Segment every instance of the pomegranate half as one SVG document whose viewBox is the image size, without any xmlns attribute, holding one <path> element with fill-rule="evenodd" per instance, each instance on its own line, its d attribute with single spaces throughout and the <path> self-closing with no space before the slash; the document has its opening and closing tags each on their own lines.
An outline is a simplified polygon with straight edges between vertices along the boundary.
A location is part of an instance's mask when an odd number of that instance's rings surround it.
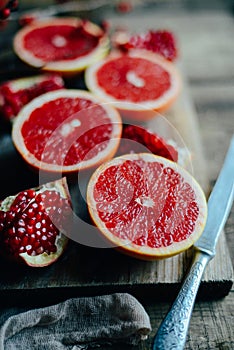
<svg viewBox="0 0 234 350">
<path fill-rule="evenodd" d="M 71 201 L 66 178 L 47 183 L 35 188 L 25 190 L 13 196 L 9 196 L 2 201 L 0 205 L 0 250 L 3 256 L 11 260 L 23 262 L 25 264 L 34 267 L 41 267 L 50 265 L 60 257 L 64 250 L 68 241 L 68 237 L 64 234 L 68 234 L 71 216 Z"/>
</svg>

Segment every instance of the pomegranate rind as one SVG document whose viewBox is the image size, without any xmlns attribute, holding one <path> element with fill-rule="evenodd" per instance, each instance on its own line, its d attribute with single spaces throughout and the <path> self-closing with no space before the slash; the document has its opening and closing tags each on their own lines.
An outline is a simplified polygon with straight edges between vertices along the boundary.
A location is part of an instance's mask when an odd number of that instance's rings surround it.
<svg viewBox="0 0 234 350">
<path fill-rule="evenodd" d="M 60 228 L 60 231 L 57 237 L 55 243 L 58 250 L 54 253 L 48 254 L 44 252 L 44 253 L 35 256 L 31 256 L 27 252 L 19 254 L 18 262 L 23 262 L 27 265 L 33 267 L 43 267 L 48 266 L 57 261 L 64 251 L 68 243 L 69 239 L 66 235 L 69 232 L 65 232 L 64 228 Z M 68 199 L 71 204 L 71 200 L 66 178 L 64 176 L 62 179 L 44 184 L 40 186 L 33 188 L 37 194 L 42 193 L 47 190 L 50 190 L 59 192 L 62 198 Z M 8 211 L 15 198 L 19 193 L 18 194 L 11 196 L 6 197 L 0 204 L 0 210 L 4 211 Z M 10 259 L 15 260 L 13 257 L 9 256 L 2 251 L 3 256 Z"/>
<path fill-rule="evenodd" d="M 85 72 L 85 81 L 89 90 L 106 101 L 112 103 L 119 110 L 122 117 L 128 120 L 135 120 L 142 121 L 149 120 L 155 117 L 157 113 L 161 113 L 169 109 L 177 99 L 181 91 L 182 85 L 181 75 L 174 64 L 168 61 L 159 55 L 142 49 L 142 50 L 133 49 L 124 54 L 117 51 L 112 52 L 106 57 L 98 62 L 95 63 L 88 67 Z M 99 69 L 109 62 L 120 58 L 127 55 L 131 58 L 141 58 L 159 65 L 169 73 L 171 86 L 165 93 L 156 100 L 148 100 L 137 103 L 125 100 L 116 99 L 115 97 L 107 93 L 99 84 L 96 77 Z M 121 90 L 121 85 L 116 88 Z M 134 67 L 131 68 L 134 72 Z"/>
<path fill-rule="evenodd" d="M 29 24 L 24 27 L 17 32 L 13 40 L 13 47 L 14 51 L 20 59 L 31 66 L 50 72 L 67 73 L 81 72 L 88 66 L 93 63 L 106 56 L 109 50 L 109 38 L 99 26 L 87 20 L 85 22 L 78 18 L 70 17 L 68 18 L 55 18 L 36 20 Z M 62 60 L 47 62 L 40 59 L 34 55 L 31 51 L 26 49 L 24 45 L 24 39 L 26 35 L 35 29 L 51 26 L 66 25 L 66 24 L 74 27 L 75 28 L 79 27 L 80 25 L 85 26 L 85 30 L 90 34 L 96 37 L 100 37 L 98 45 L 89 53 L 75 59 L 67 60 Z"/>
<path fill-rule="evenodd" d="M 61 232 L 56 238 L 55 245 L 56 243 L 57 249 L 56 253 L 49 254 L 45 253 L 45 252 L 39 255 L 35 256 L 30 256 L 29 254 L 25 253 L 20 254 L 19 257 L 24 260 L 24 261 L 28 266 L 35 267 L 44 267 L 48 266 L 52 264 L 59 259 L 59 258 L 63 253 L 66 247 L 68 242 L 68 238 L 64 235 Z"/>
<path fill-rule="evenodd" d="M 12 138 L 14 145 L 25 161 L 33 168 L 43 170 L 47 172 L 71 173 L 75 173 L 81 170 L 89 169 L 98 165 L 112 158 L 115 154 L 118 148 L 122 131 L 122 120 L 117 110 L 89 92 L 81 90 L 65 89 L 61 89 L 59 90 L 46 93 L 34 99 L 23 108 L 15 119 L 13 124 L 12 133 Z M 110 141 L 105 149 L 97 154 L 95 157 L 85 160 L 73 165 L 58 165 L 39 161 L 33 154 L 29 152 L 25 144 L 21 131 L 24 123 L 35 109 L 42 107 L 47 102 L 56 100 L 60 98 L 66 98 L 64 97 L 73 98 L 83 98 L 89 100 L 95 104 L 101 105 L 106 112 L 109 119 L 113 126 L 113 129 L 110 137 Z"/>
<path fill-rule="evenodd" d="M 189 172 L 188 172 L 182 167 L 176 163 L 165 158 L 151 154 L 145 153 L 141 153 L 137 154 L 127 154 L 113 159 L 97 168 L 91 177 L 88 184 L 87 191 L 87 198 L 88 210 L 92 220 L 97 227 L 103 237 L 110 243 L 110 247 L 113 247 L 121 252 L 139 259 L 146 260 L 154 260 L 168 258 L 178 254 L 188 249 L 195 243 L 202 233 L 207 219 L 207 205 L 206 198 L 202 189 L 199 184 Z M 171 168 L 180 174 L 186 183 L 190 184 L 196 195 L 196 203 L 198 203 L 199 209 L 199 214 L 195 224 L 194 230 L 190 236 L 184 240 L 179 242 L 173 242 L 170 246 L 156 248 L 147 246 L 140 246 L 127 239 L 121 239 L 110 232 L 101 219 L 100 219 L 94 197 L 94 190 L 99 178 L 103 174 L 105 170 L 113 166 L 120 166 L 127 160 L 141 160 L 141 159 L 147 162 L 157 162 Z"/>
</svg>

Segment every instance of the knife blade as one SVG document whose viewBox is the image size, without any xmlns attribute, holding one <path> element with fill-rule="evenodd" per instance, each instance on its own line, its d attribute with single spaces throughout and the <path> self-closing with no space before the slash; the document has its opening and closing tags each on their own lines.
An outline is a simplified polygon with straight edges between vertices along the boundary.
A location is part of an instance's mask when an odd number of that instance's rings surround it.
<svg viewBox="0 0 234 350">
<path fill-rule="evenodd" d="M 233 203 L 234 195 L 234 136 L 233 134 L 225 160 L 217 180 L 208 200 L 208 215 L 206 224 L 203 233 L 194 245 L 195 251 L 194 258 L 188 274 L 183 283 L 179 293 L 171 308 L 159 328 L 153 341 L 152 350 L 182 350 L 184 347 L 191 317 L 194 304 L 204 270 L 209 262 L 215 255 L 215 249 L 219 236 L 223 229 Z"/>
</svg>

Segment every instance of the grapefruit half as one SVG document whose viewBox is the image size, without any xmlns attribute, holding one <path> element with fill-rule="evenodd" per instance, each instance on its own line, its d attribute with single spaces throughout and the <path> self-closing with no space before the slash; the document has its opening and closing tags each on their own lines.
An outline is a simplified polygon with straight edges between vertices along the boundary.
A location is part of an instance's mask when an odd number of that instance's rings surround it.
<svg viewBox="0 0 234 350">
<path fill-rule="evenodd" d="M 148 120 L 156 116 L 155 111 L 162 112 L 169 109 L 178 96 L 181 88 L 181 82 L 180 75 L 174 64 L 170 62 L 158 55 L 145 50 L 131 50 L 126 53 L 113 52 L 107 57 L 95 63 L 88 67 L 85 73 L 85 79 L 88 89 L 97 95 L 109 102 L 113 103 L 116 108 L 118 108 L 123 117 L 133 120 Z"/>
<path fill-rule="evenodd" d="M 100 27 L 89 21 L 71 17 L 67 18 L 55 18 L 36 20 L 18 31 L 15 36 L 13 42 L 13 46 L 15 53 L 19 56 L 21 60 L 34 67 L 40 68 L 46 71 L 50 71 L 62 73 L 72 73 L 82 71 L 90 64 L 107 54 L 109 46 L 109 41 L 108 37 Z"/>
<path fill-rule="evenodd" d="M 67 89 L 61 89 L 59 90 L 46 93 L 34 99 L 30 102 L 22 109 L 13 122 L 12 135 L 14 145 L 26 162 L 34 168 L 50 172 L 66 173 L 70 173 L 94 167 L 113 157 L 119 145 L 122 129 L 122 122 L 119 114 L 116 109 L 104 103 L 87 91 Z"/>
<path fill-rule="evenodd" d="M 200 186 L 190 174 L 176 163 L 162 157 L 146 153 L 130 154 L 114 158 L 102 165 L 95 171 L 90 179 L 87 190 L 87 198 L 88 208 L 92 219 L 106 240 L 110 242 L 116 249 L 140 259 L 151 260 L 169 257 L 179 253 L 191 247 L 201 234 L 205 225 L 207 214 L 207 205 L 205 196 Z"/>
</svg>

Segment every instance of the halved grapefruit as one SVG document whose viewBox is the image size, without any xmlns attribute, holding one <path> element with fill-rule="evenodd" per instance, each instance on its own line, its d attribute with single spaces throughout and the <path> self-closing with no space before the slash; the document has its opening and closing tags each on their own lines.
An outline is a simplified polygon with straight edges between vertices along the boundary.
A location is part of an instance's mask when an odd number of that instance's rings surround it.
<svg viewBox="0 0 234 350">
<path fill-rule="evenodd" d="M 113 52 L 107 57 L 99 61 L 88 67 L 85 73 L 85 79 L 88 89 L 105 100 L 112 103 L 119 110 L 123 117 L 139 121 L 153 118 L 156 114 L 155 111 L 162 112 L 170 108 L 173 103 L 177 98 L 181 88 L 181 82 L 180 75 L 173 63 L 154 53 L 144 50 L 131 50 L 126 53 Z"/>
<path fill-rule="evenodd" d="M 92 219 L 102 234 L 116 249 L 140 259 L 151 260 L 169 257 L 188 249 L 198 239 L 202 232 L 206 221 L 207 213 L 207 205 L 205 196 L 200 186 L 190 174 L 176 163 L 162 157 L 146 153 L 130 154 L 114 158 L 102 165 L 95 171 L 90 179 L 87 190 L 87 198 L 88 208 Z"/>
<path fill-rule="evenodd" d="M 20 112 L 14 121 L 12 131 L 12 137 L 14 145 L 26 162 L 36 169 L 67 174 L 94 167 L 113 157 L 119 145 L 122 128 L 122 123 L 121 118 L 117 110 L 110 106 L 102 103 L 99 98 L 95 97 L 87 91 L 67 89 L 61 89 L 59 90 L 46 93 L 34 99 L 25 106 Z"/>
<path fill-rule="evenodd" d="M 100 27 L 89 21 L 71 17 L 67 18 L 55 18 L 36 20 L 18 31 L 14 37 L 13 46 L 15 53 L 26 63 L 34 67 L 40 68 L 46 71 L 50 71 L 62 73 L 72 73 L 84 70 L 87 66 L 101 58 L 108 53 L 109 45 L 109 41 L 108 37 Z"/>
</svg>

